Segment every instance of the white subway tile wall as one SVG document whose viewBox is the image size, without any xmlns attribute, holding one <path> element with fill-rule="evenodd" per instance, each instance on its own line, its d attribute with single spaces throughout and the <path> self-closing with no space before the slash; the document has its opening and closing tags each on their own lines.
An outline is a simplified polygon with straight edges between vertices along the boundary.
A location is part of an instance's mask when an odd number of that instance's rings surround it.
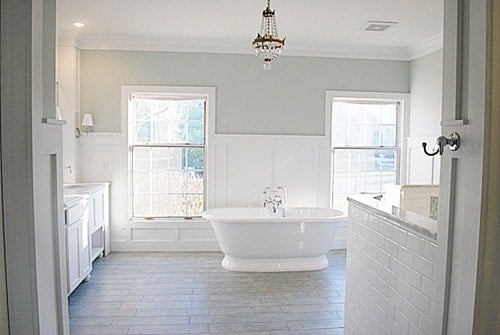
<svg viewBox="0 0 500 335">
<path fill-rule="evenodd" d="M 408 335 L 413 334 L 432 335 L 435 287 L 436 241 L 432 239 L 402 228 L 398 225 L 358 207 L 350 203 L 349 210 L 347 252 L 345 319 L 345 335 L 358 335 L 362 334 L 379 335 Z"/>
</svg>

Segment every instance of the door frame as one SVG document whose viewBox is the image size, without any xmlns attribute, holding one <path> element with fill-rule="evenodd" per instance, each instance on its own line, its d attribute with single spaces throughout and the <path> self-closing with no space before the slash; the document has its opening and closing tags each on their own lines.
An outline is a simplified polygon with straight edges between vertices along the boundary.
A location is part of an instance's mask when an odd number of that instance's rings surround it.
<svg viewBox="0 0 500 335">
<path fill-rule="evenodd" d="M 55 12 L 56 0 L 1 0 L 1 112 L 0 136 L 2 204 L 2 233 L 4 240 L 7 303 L 9 328 L 10 334 L 69 334 L 65 273 L 64 241 L 61 237 L 64 232 L 63 218 L 62 185 L 54 182 L 62 183 L 62 133 L 61 122 L 50 122 L 55 121 Z M 50 189 L 45 186 L 50 182 Z"/>
<path fill-rule="evenodd" d="M 472 330 L 479 332 L 481 322 L 478 316 L 473 326 L 474 315 L 473 311 L 475 299 L 488 294 L 486 287 L 480 287 L 480 280 L 486 279 L 478 275 L 483 273 L 487 254 L 483 254 L 487 249 L 489 239 L 485 238 L 485 232 L 491 227 L 492 221 L 489 210 L 493 209 L 494 213 L 498 213 L 498 198 L 491 188 L 475 186 L 475 192 L 479 188 L 479 205 L 470 213 L 457 206 L 451 207 L 440 216 L 439 241 L 443 243 L 443 247 L 438 251 L 442 257 L 443 270 L 439 278 L 442 282 L 449 284 L 438 288 L 438 293 L 442 299 L 443 305 L 437 325 L 444 335 L 447 327 L 451 332 L 459 325 L 465 326 L 461 331 L 454 334 L 464 334 Z M 456 39 L 449 40 L 450 34 L 456 37 L 457 33 L 458 4 L 464 4 L 468 5 L 469 30 L 475 37 L 468 41 L 479 47 L 479 55 L 470 53 L 471 58 L 467 60 L 469 70 L 467 79 L 469 84 L 466 88 L 473 89 L 466 94 L 474 100 L 467 99 L 467 109 L 480 119 L 478 123 L 465 124 L 460 126 L 464 140 L 462 152 L 474 153 L 480 157 L 479 163 L 480 171 L 475 165 L 473 173 L 475 182 L 479 181 L 479 185 L 487 184 L 489 176 L 497 176 L 500 169 L 498 158 L 498 152 L 494 153 L 490 152 L 491 156 L 485 155 L 483 150 L 484 132 L 484 121 L 485 117 L 498 123 L 498 112 L 493 113 L 491 109 L 485 109 L 484 97 L 478 96 L 481 87 L 486 80 L 481 81 L 487 72 L 481 62 L 481 54 L 486 55 L 486 31 L 493 31 L 493 26 L 491 20 L 486 18 L 486 6 L 493 6 L 494 0 L 445 0 L 445 45 L 449 43 L 456 44 Z M 460 206 L 466 200 L 462 194 L 457 194 L 455 199 L 450 198 L 451 191 L 458 191 L 457 187 L 463 187 L 469 185 L 465 180 L 468 174 L 463 172 L 474 168 L 460 162 L 460 157 L 452 157 L 448 154 L 443 159 L 449 172 L 442 174 L 442 182 L 447 183 L 449 193 L 442 192 L 443 203 L 447 200 L 455 200 Z M 13 266 L 19 265 L 24 266 L 26 261 L 31 264 L 36 260 L 33 252 L 34 244 L 33 236 L 23 236 L 23 240 L 28 247 L 23 253 L 29 258 L 9 258 L 5 261 Z M 446 71 L 455 71 L 455 75 L 444 81 L 444 89 L 451 87 L 457 88 L 456 83 L 457 75 L 456 70 L 449 68 L 456 65 L 457 61 L 464 62 L 463 58 L 457 59 L 457 54 L 446 52 L 444 56 Z M 24 131 L 31 128 L 31 118 L 19 120 L 21 139 L 25 142 Z M 451 100 L 449 94 L 443 96 L 444 108 L 453 106 L 452 110 L 456 111 L 457 98 L 454 94 Z M 468 274 L 466 280 L 460 280 L 460 272 L 456 272 L 457 268 L 467 268 L 473 266 L 472 275 Z M 27 298 L 19 307 L 23 309 L 29 306 L 37 306 L 36 300 L 28 293 Z M 466 306 L 465 320 L 461 321 L 456 318 L 459 304 Z M 4 41 L 2 37 L 2 61 L 6 55 L 22 56 L 24 53 L 14 50 L 4 54 Z M 29 28 L 19 34 L 20 40 L 24 39 L 31 41 L 32 33 Z M 33 276 L 29 274 L 19 284 L 28 282 L 28 292 L 33 292 L 32 284 Z M 450 253 L 446 253 L 450 245 L 455 246 L 459 243 L 472 249 L 460 250 L 452 248 Z M 460 219 L 456 216 L 464 213 L 466 216 L 453 224 L 448 224 L 452 218 Z M 26 152 L 18 152 L 14 158 L 22 160 L 26 156 Z M 30 213 L 17 208 L 16 213 L 30 217 Z M 490 143 L 491 137 L 486 143 L 486 149 L 495 149 Z M 498 67 L 497 63 L 489 63 L 487 69 Z M 28 317 L 26 326 L 32 325 L 33 319 Z M 31 6 L 33 1 L 24 1 L 25 6 Z M 470 227 L 465 225 L 467 219 L 474 224 Z M 27 16 L 25 12 L 17 14 L 22 18 Z M 492 128 L 488 128 L 484 135 L 490 134 Z M 498 9 L 495 5 L 495 17 L 498 17 Z M 13 312 L 14 306 L 9 304 L 9 311 Z M 457 183 L 456 188 L 452 189 L 454 179 Z M 28 143 L 27 149 L 31 150 L 32 143 Z M 21 9 L 20 1 L 16 1 L 16 5 Z M 2 33 L 5 22 L 2 17 Z M 15 134 L 16 123 L 15 128 L 8 133 Z M 475 87 L 471 84 L 479 84 L 479 89 Z M 2 1 L 2 13 L 4 4 L 8 1 Z M 4 102 L 2 98 L 2 114 L 4 107 Z M 455 47 L 456 51 L 458 46 L 454 45 L 445 48 Z M 20 87 L 30 87 L 29 83 Z M 472 259 L 464 254 L 472 254 Z M 454 129 L 458 125 L 449 125 Z M 28 77 L 21 80 L 32 80 Z M 476 310 L 481 309 L 478 303 Z M 455 290 L 461 288 L 462 293 Z M 480 152 L 473 152 L 476 148 Z M 467 236 L 468 231 L 473 234 Z M 443 126 L 444 131 L 449 130 Z M 465 209 L 471 208 L 469 204 Z M 486 21 L 488 26 L 483 26 Z M 473 205 L 478 203 L 473 200 Z M 2 137 L 7 135 L 2 133 Z M 493 207 L 489 208 L 490 203 Z"/>
<path fill-rule="evenodd" d="M 500 307 L 500 292 L 498 288 L 498 280 L 500 272 L 500 265 L 497 258 L 500 253 L 500 227 L 498 223 L 500 212 L 500 149 L 495 136 L 500 128 L 500 93 L 498 89 L 500 85 L 500 38 L 500 3 L 496 1 L 489 1 L 487 9 L 488 16 L 486 24 L 489 28 L 487 32 L 486 69 L 487 76 L 486 85 L 486 97 L 484 147 L 485 155 L 483 171 L 483 181 L 481 217 L 479 238 L 479 254 L 474 315 L 473 334 L 493 334 L 497 332 L 499 323 L 497 311 Z"/>
<path fill-rule="evenodd" d="M 448 136 L 451 132 L 456 131 L 461 135 L 461 148 L 455 152 L 450 152 L 447 148 L 441 160 L 440 195 L 440 210 L 438 222 L 438 265 L 436 269 L 437 284 L 436 291 L 437 300 L 434 324 L 435 334 L 472 334 L 476 332 L 474 325 L 477 281 L 481 274 L 477 265 L 483 261 L 483 256 L 480 251 L 480 228 L 485 217 L 482 209 L 489 200 L 483 185 L 486 175 L 483 171 L 488 164 L 489 159 L 485 151 L 485 120 L 489 112 L 486 106 L 486 75 L 491 65 L 487 63 L 488 32 L 492 30 L 491 20 L 488 20 L 488 7 L 496 0 L 444 0 L 443 90 L 442 135 Z"/>
</svg>

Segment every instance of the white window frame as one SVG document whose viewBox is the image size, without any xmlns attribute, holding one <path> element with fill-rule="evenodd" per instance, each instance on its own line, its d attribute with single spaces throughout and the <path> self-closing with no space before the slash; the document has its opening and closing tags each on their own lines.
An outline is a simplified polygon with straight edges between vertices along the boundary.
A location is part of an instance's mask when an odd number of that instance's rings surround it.
<svg viewBox="0 0 500 335">
<path fill-rule="evenodd" d="M 137 95 L 154 95 L 155 93 L 163 95 L 194 97 L 202 98 L 206 99 L 205 122 L 205 145 L 204 180 L 204 207 L 208 209 L 213 201 L 210 195 L 208 178 L 209 174 L 210 160 L 209 148 L 215 132 L 215 101 L 216 91 L 215 87 L 194 87 L 188 86 L 184 87 L 178 86 L 122 86 L 121 93 L 122 108 L 121 119 L 121 133 L 122 153 L 126 156 L 127 167 L 121 171 L 126 171 L 126 180 L 128 201 L 127 202 L 127 210 L 129 221 L 138 222 L 153 222 L 157 223 L 166 222 L 186 222 L 185 218 L 165 217 L 161 217 L 150 219 L 144 219 L 132 217 L 132 167 L 132 157 L 129 143 L 131 134 L 129 134 L 130 124 L 134 120 L 129 117 L 130 110 L 129 106 L 132 96 Z M 203 219 L 196 217 L 192 221 L 204 221 Z"/>
<path fill-rule="evenodd" d="M 330 166 L 329 195 L 330 199 L 329 203 L 332 204 L 333 200 L 333 154 L 332 131 L 332 125 L 333 103 L 335 99 L 352 99 L 375 100 L 387 100 L 399 101 L 401 112 L 397 117 L 396 146 L 399 146 L 397 182 L 400 183 L 406 180 L 406 139 L 409 133 L 410 99 L 410 94 L 406 93 L 378 92 L 350 91 L 332 91 L 328 90 L 325 95 L 325 134 L 329 142 L 330 158 Z"/>
</svg>

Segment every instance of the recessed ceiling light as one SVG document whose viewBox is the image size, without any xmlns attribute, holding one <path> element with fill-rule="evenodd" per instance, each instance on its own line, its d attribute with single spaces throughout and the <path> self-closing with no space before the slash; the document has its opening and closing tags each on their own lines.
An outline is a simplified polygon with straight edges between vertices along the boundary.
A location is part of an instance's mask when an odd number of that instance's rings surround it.
<svg viewBox="0 0 500 335">
<path fill-rule="evenodd" d="M 385 31 L 394 26 L 398 24 L 398 22 L 390 21 L 369 21 L 363 25 L 363 26 L 359 28 L 364 31 L 375 32 L 381 32 Z"/>
<path fill-rule="evenodd" d="M 76 21 L 74 23 L 73 21 L 73 26 L 78 27 L 76 28 L 81 28 L 85 26 L 85 23 Z"/>
</svg>

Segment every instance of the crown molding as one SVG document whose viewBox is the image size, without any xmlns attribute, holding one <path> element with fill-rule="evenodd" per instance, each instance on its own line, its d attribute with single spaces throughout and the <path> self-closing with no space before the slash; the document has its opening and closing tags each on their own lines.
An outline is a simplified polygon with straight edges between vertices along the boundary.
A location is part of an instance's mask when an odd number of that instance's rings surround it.
<svg viewBox="0 0 500 335">
<path fill-rule="evenodd" d="M 242 46 L 240 42 L 231 43 L 222 43 L 219 41 L 197 40 L 169 40 L 150 38 L 139 38 L 104 36 L 80 36 L 75 43 L 80 49 L 109 50 L 148 51 L 179 52 L 214 53 L 227 54 L 254 54 L 253 50 L 250 44 Z M 408 60 L 408 53 L 406 47 L 375 47 L 340 45 L 333 45 L 326 48 L 296 48 L 292 46 L 286 46 L 283 52 L 282 56 L 296 56 L 319 57 L 342 58 L 389 60 L 399 60 L 403 61 Z"/>
<path fill-rule="evenodd" d="M 187 52 L 214 53 L 251 54 L 252 50 L 250 45 L 246 46 L 240 46 L 236 43 L 221 43 L 220 41 L 200 40 L 188 39 L 190 40 L 179 40 L 144 37 L 139 38 L 119 36 L 102 36 L 82 36 L 76 39 L 76 43 L 80 49 L 109 50 L 146 51 L 171 52 Z"/>
<path fill-rule="evenodd" d="M 417 58 L 422 57 L 431 53 L 438 50 L 443 48 L 443 33 L 441 32 L 422 41 L 414 44 L 408 47 L 408 52 L 409 60 L 413 60 Z"/>
<path fill-rule="evenodd" d="M 391 47 L 365 46 L 333 45 L 327 49 L 309 48 L 295 48 L 291 47 L 283 51 L 283 55 L 313 57 L 337 58 L 354 59 L 379 60 L 402 61 L 408 61 L 408 53 L 406 47 Z"/>
<path fill-rule="evenodd" d="M 111 50 L 134 51 L 177 52 L 202 53 L 235 54 L 250 55 L 254 53 L 250 43 L 241 45 L 241 41 L 233 41 L 225 42 L 204 39 L 200 40 L 185 39 L 181 40 L 164 39 L 149 37 L 139 37 L 104 35 L 85 35 L 75 36 L 61 31 L 57 40 L 59 45 L 69 45 L 77 47 L 83 50 Z M 441 48 L 443 35 L 441 33 L 409 47 L 399 46 L 385 47 L 375 46 L 331 45 L 323 48 L 311 47 L 296 47 L 288 44 L 283 51 L 283 56 L 319 57 L 330 58 L 367 59 L 379 60 L 408 61 L 423 56 Z"/>
</svg>

